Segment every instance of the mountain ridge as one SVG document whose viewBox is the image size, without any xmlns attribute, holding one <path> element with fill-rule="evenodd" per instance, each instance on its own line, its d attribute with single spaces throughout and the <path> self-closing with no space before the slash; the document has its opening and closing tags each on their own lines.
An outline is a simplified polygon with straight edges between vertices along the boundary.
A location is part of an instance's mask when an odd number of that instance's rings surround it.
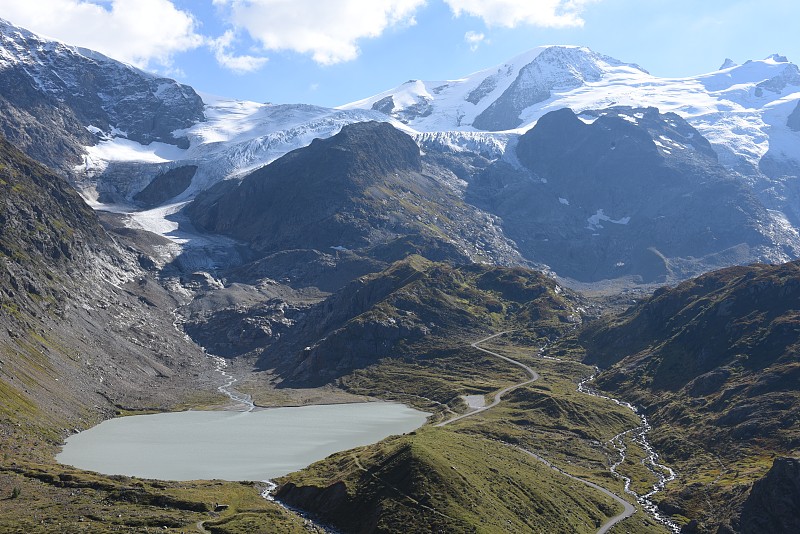
<svg viewBox="0 0 800 534">
<path fill-rule="evenodd" d="M 787 491 L 785 501 L 775 508 L 785 515 L 768 519 L 752 510 L 753 503 L 784 487 L 794 467 L 779 458 L 796 456 L 800 443 L 797 421 L 799 364 L 797 356 L 800 333 L 797 305 L 800 288 L 800 265 L 797 261 L 780 265 L 760 264 L 716 270 L 671 288 L 665 287 L 620 315 L 589 324 L 579 335 L 585 354 L 585 361 L 603 367 L 595 383 L 601 388 L 646 408 L 647 416 L 657 428 L 653 441 L 662 455 L 685 474 L 664 496 L 661 509 L 695 519 L 692 532 L 755 532 L 753 524 L 792 524 L 797 508 L 786 504 L 800 495 L 796 487 Z M 745 505 L 752 482 L 751 503 Z M 717 460 L 709 463 L 701 459 L 704 455 Z"/>
<path fill-rule="evenodd" d="M 453 183 L 458 180 L 444 168 L 425 162 L 412 138 L 386 123 L 366 122 L 346 126 L 335 136 L 296 150 L 242 179 L 223 182 L 199 196 L 184 210 L 197 228 L 223 233 L 249 243 L 262 254 L 292 249 L 353 251 L 392 262 L 406 249 L 405 238 L 427 248 L 436 260 L 439 254 L 461 261 L 471 261 L 489 253 L 498 264 L 523 263 L 513 248 L 493 226 L 485 227 L 487 215 L 464 203 Z"/>
<path fill-rule="evenodd" d="M 0 19 L 0 70 L 3 74 L 3 90 L 0 96 L 0 127 L 7 136 L 42 162 L 69 175 L 81 161 L 87 147 L 95 145 L 104 138 L 118 136 L 146 145 L 156 141 L 187 148 L 188 139 L 174 133 L 204 119 L 201 99 L 192 88 L 121 63 L 96 52 L 43 38 Z M 68 157 L 41 149 L 41 140 L 58 140 L 67 151 Z M 49 105 L 59 110 L 58 118 L 42 110 L 41 97 Z M 15 126 L 23 118 L 25 123 L 26 135 L 20 134 Z"/>
<path fill-rule="evenodd" d="M 622 497 L 629 488 L 653 501 L 687 532 L 758 530 L 764 503 L 792 518 L 792 484 L 797 476 L 798 427 L 799 262 L 717 270 L 673 287 L 667 285 L 718 266 L 798 257 L 800 240 L 794 116 L 798 69 L 780 55 L 685 80 L 660 80 L 637 68 L 577 47 L 545 47 L 459 93 L 462 102 L 484 106 L 470 118 L 437 114 L 435 96 L 447 95 L 448 87 L 411 82 L 405 101 L 377 99 L 378 109 L 334 110 L 307 105 L 269 105 L 203 97 L 168 80 L 165 91 L 179 96 L 165 124 L 141 129 L 162 86 L 156 77 L 78 49 L 45 43 L 35 64 L 50 77 L 37 80 L 21 64 L 1 63 L 0 111 L 6 126 L 72 179 L 98 211 L 92 210 L 62 178 L 0 140 L 0 439 L 9 453 L 0 465 L 0 486 L 17 488 L 0 503 L 0 526 L 42 531 L 63 520 L 63 529 L 89 529 L 204 528 L 229 532 L 274 528 L 277 518 L 254 485 L 180 485 L 89 474 L 55 465 L 52 453 L 67 434 L 123 412 L 219 407 L 234 388 L 260 406 L 353 399 L 352 394 L 395 400 L 429 410 L 438 422 L 495 399 L 488 410 L 356 451 L 343 452 L 284 480 L 284 495 L 311 510 L 334 503 L 333 519 L 350 529 L 402 531 L 464 524 L 464 529 L 595 531 L 619 504 L 586 486 L 577 491 L 563 475 L 593 481 Z M 99 107 L 75 105 L 84 89 L 103 101 L 103 86 L 128 80 L 134 106 L 117 108 L 130 94 L 117 93 Z M 628 82 L 634 98 L 652 90 L 651 101 L 681 89 L 662 109 L 615 102 Z M 621 527 L 649 533 L 665 532 L 659 519 L 642 508 Z M 666 486 L 649 443 L 680 473 Z M 591 383 L 639 405 L 641 411 L 587 389 Z M 90 64 L 100 76 L 81 86 L 73 75 Z M 455 124 L 466 131 L 415 129 L 414 124 Z M 492 128 L 518 125 L 504 132 L 472 132 L 476 118 Z M 601 315 L 604 306 L 635 305 L 620 315 Z M 594 290 L 583 297 L 568 288 L 574 281 Z M 640 303 L 631 302 L 657 285 L 665 286 Z M 35 45 L 37 36 L 19 33 L 20 42 Z M 520 384 L 523 371 L 543 379 Z M 59 128 L 43 128 L 51 118 L 63 121 Z"/>
</svg>

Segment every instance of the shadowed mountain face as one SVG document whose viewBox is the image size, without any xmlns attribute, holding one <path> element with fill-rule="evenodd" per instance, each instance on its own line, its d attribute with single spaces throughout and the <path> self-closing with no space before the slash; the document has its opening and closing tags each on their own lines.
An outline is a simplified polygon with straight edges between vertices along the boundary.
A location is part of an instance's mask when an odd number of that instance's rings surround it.
<svg viewBox="0 0 800 534">
<path fill-rule="evenodd" d="M 6 298 L 17 300 L 35 296 L 47 300 L 52 299 L 55 306 L 67 298 L 62 285 L 55 282 L 57 274 L 75 280 L 100 254 L 112 252 L 119 263 L 123 261 L 119 251 L 114 251 L 103 238 L 104 233 L 95 214 L 64 180 L 28 159 L 4 140 L 0 140 L 0 255 L 4 260 L 0 267 L 5 276 L 2 288 Z"/>
<path fill-rule="evenodd" d="M 399 188 L 398 174 L 414 176 L 421 168 L 419 150 L 413 140 L 385 123 L 368 125 L 356 125 L 327 140 L 315 140 L 307 148 L 296 150 L 239 182 L 227 182 L 198 197 L 188 211 L 196 227 L 251 242 L 257 248 L 268 252 L 290 248 L 306 248 L 329 249 L 334 246 L 358 248 L 368 245 L 370 234 L 391 220 L 380 224 L 381 189 L 386 181 Z M 359 208 L 369 210 L 362 215 L 352 212 Z"/>
<path fill-rule="evenodd" d="M 385 123 L 370 122 L 349 125 L 333 138 L 315 140 L 307 147 L 292 152 L 239 181 L 226 181 L 199 195 L 185 210 L 198 229 L 227 235 L 248 243 L 261 254 L 298 249 L 314 249 L 325 252 L 350 250 L 389 262 L 420 251 L 435 260 L 447 259 L 463 262 L 483 258 L 503 264 L 523 261 L 491 223 L 490 216 L 463 202 L 457 188 L 457 180 L 450 170 L 423 162 L 418 146 L 410 137 Z"/>
<path fill-rule="evenodd" d="M 784 458 L 780 457 L 775 459 L 772 467 L 766 476 L 755 483 L 744 506 L 740 520 L 740 531 L 744 534 L 757 534 L 765 532 L 782 533 L 797 532 L 800 528 L 800 458 Z"/>
<path fill-rule="evenodd" d="M 550 265 L 558 274 L 587 282 L 633 275 L 647 282 L 680 279 L 719 266 L 751 260 L 790 257 L 800 249 L 800 245 L 791 233 L 775 239 L 776 222 L 747 188 L 719 163 L 710 143 L 676 114 L 661 114 L 655 109 L 613 108 L 587 116 L 588 124 L 567 108 L 542 116 L 535 127 L 520 138 L 515 152 L 525 171 L 502 165 L 491 166 L 471 186 L 468 200 L 504 219 L 504 230 L 517 244 L 525 257 Z"/>
<path fill-rule="evenodd" d="M 187 189 L 191 183 L 191 181 L 197 170 L 197 166 L 192 165 L 188 166 L 184 166 L 169 170 L 156 176 L 151 183 L 146 186 L 143 190 L 133 196 L 133 200 L 137 201 L 146 207 L 154 207 L 178 195 Z"/>
<path fill-rule="evenodd" d="M 673 462 L 686 473 L 665 500 L 672 509 L 705 525 L 699 532 L 713 532 L 718 524 L 734 525 L 750 483 L 769 467 L 766 461 L 774 455 L 796 455 L 800 447 L 800 392 L 797 387 L 800 382 L 800 265 L 796 262 L 776 266 L 764 265 L 730 268 L 710 273 L 670 289 L 660 289 L 649 299 L 615 319 L 591 326 L 582 335 L 588 361 L 607 368 L 596 381 L 601 388 L 646 407 L 648 416 L 659 429 L 655 445 Z M 715 461 L 702 460 L 704 454 L 725 465 L 719 477 L 736 481 L 680 490 L 692 481 L 694 471 L 713 469 Z M 707 505 L 707 499 L 727 505 L 716 510 Z M 752 507 L 747 514 L 755 524 Z M 775 485 L 767 481 L 762 489 Z"/>
<path fill-rule="evenodd" d="M 772 390 L 779 391 L 791 383 L 790 377 L 800 372 L 800 365 L 795 350 L 800 342 L 800 326 L 796 312 L 800 301 L 800 264 L 795 262 L 776 266 L 760 265 L 730 268 L 707 274 L 671 289 L 659 289 L 651 298 L 608 325 L 592 331 L 590 356 L 604 368 L 633 356 L 626 368 L 625 383 L 633 379 L 631 363 L 647 364 L 648 388 L 660 392 L 680 392 L 703 397 L 724 392 L 729 381 L 762 375 L 765 370 L 771 369 L 759 384 L 746 384 L 748 388 L 737 393 L 729 392 L 725 403 L 717 405 L 718 410 L 729 411 L 733 399 L 749 397 L 748 393 L 764 394 Z M 754 421 L 744 416 L 740 421 L 752 426 Z M 739 424 L 731 418 L 729 427 Z"/>
<path fill-rule="evenodd" d="M 793 112 L 789 116 L 787 124 L 789 128 L 795 131 L 800 131 L 800 103 L 799 101 Z"/>
</svg>

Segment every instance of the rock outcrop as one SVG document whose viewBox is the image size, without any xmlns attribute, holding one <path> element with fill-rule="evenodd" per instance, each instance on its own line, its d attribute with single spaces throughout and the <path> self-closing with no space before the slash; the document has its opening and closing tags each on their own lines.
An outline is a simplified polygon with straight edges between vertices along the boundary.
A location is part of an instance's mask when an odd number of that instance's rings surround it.
<svg viewBox="0 0 800 534">
<path fill-rule="evenodd" d="M 53 168 L 68 172 L 80 161 L 84 146 L 96 144 L 99 136 L 122 136 L 146 145 L 156 141 L 188 148 L 188 140 L 178 132 L 204 119 L 204 103 L 192 88 L 169 79 L 150 74 L 92 51 L 47 40 L 0 19 L 0 103 L 0 129 L 14 144 L 39 161 Z"/>
<path fill-rule="evenodd" d="M 661 114 L 655 109 L 612 108 L 580 118 L 567 108 L 544 115 L 535 127 L 521 137 L 515 152 L 524 169 L 502 163 L 492 166 L 471 183 L 467 200 L 501 217 L 505 233 L 515 241 L 524 257 L 550 266 L 557 274 L 587 282 L 630 275 L 646 282 L 662 282 L 685 278 L 714 268 L 753 261 L 786 261 L 800 252 L 800 240 L 792 231 L 784 230 L 741 180 L 718 163 L 716 153 L 702 135 L 676 114 Z"/>
<path fill-rule="evenodd" d="M 133 196 L 133 199 L 146 207 L 154 207 L 182 193 L 189 187 L 198 167 L 194 165 L 190 165 L 171 169 L 157 176 L 141 191 Z"/>
<path fill-rule="evenodd" d="M 740 521 L 740 533 L 745 534 L 758 534 L 762 533 L 785 534 L 800 532 L 800 459 L 796 458 L 779 457 L 774 460 L 772 467 L 765 476 L 754 484 L 747 500 L 744 505 Z"/>
<path fill-rule="evenodd" d="M 227 180 L 198 195 L 184 210 L 197 229 L 224 234 L 249 244 L 261 255 L 287 250 L 348 251 L 389 263 L 413 253 L 430 254 L 432 258 L 461 262 L 486 260 L 501 264 L 524 263 L 521 258 L 495 225 L 493 218 L 463 201 L 458 180 L 452 172 L 424 159 L 414 139 L 386 123 L 366 122 L 345 126 L 339 134 L 327 139 L 316 139 L 307 147 L 293 151 L 239 181 Z"/>
<path fill-rule="evenodd" d="M 800 100 L 797 105 L 793 111 L 788 118 L 787 122 L 787 126 L 791 129 L 795 131 L 800 131 Z"/>
</svg>

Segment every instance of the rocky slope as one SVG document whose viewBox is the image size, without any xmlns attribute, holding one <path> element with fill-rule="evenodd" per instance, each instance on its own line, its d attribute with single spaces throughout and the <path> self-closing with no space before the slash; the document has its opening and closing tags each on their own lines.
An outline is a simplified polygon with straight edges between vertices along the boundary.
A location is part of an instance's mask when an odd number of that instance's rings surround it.
<svg viewBox="0 0 800 534">
<path fill-rule="evenodd" d="M 413 252 L 422 252 L 432 259 L 463 261 L 485 260 L 502 264 L 522 261 L 512 246 L 495 227 L 490 216 L 463 202 L 459 194 L 460 182 L 449 170 L 424 162 L 418 147 L 410 137 L 385 123 L 370 122 L 349 125 L 332 138 L 315 140 L 308 147 L 294 151 L 239 181 L 226 181 L 199 195 L 185 210 L 194 226 L 205 231 L 224 234 L 248 243 L 261 254 L 298 249 L 353 251 L 361 255 L 391 262 Z"/>
<path fill-rule="evenodd" d="M 518 142 L 515 153 L 523 169 L 502 162 L 488 168 L 470 183 L 467 199 L 502 219 L 504 231 L 515 241 L 526 258 L 544 262 L 561 275 L 588 282 L 634 275 L 647 282 L 681 279 L 718 266 L 756 261 L 787 261 L 800 253 L 800 237 L 778 216 L 767 210 L 737 175 L 721 166 L 709 141 L 676 114 L 660 114 L 657 109 L 611 108 L 596 112 L 585 112 L 580 118 L 567 108 L 546 114 Z"/>
<path fill-rule="evenodd" d="M 773 455 L 796 455 L 800 449 L 797 415 L 800 401 L 797 385 L 800 367 L 797 354 L 800 337 L 797 304 L 800 293 L 800 266 L 797 262 L 774 266 L 758 265 L 725 269 L 699 277 L 671 289 L 663 289 L 619 317 L 590 327 L 582 336 L 588 360 L 607 368 L 596 381 L 599 386 L 642 406 L 658 430 L 655 445 L 683 474 L 662 502 L 663 508 L 693 519 L 694 531 L 706 532 L 738 530 L 737 520 L 752 482 L 765 475 Z M 774 518 L 778 523 L 789 518 Z"/>
<path fill-rule="evenodd" d="M 85 147 L 109 136 L 120 136 L 144 145 L 157 141 L 186 148 L 189 144 L 186 138 L 176 132 L 203 120 L 203 102 L 193 89 L 166 78 L 159 77 L 120 63 L 95 52 L 50 41 L 0 20 L 0 71 L 3 77 L 0 92 L 0 126 L 6 137 L 35 158 L 53 168 L 70 173 L 80 161 Z"/>
<path fill-rule="evenodd" d="M 0 429 L 4 450 L 25 456 L 47 454 L 73 428 L 86 428 L 123 407 L 156 407 L 173 405 L 186 395 L 188 384 L 202 384 L 210 366 L 200 350 L 174 328 L 171 310 L 179 303 L 147 275 L 139 265 L 135 254 L 111 240 L 95 214 L 65 181 L 23 155 L 4 141 L 0 141 L 0 382 L 0 393 L 4 399 L 0 413 Z"/>
<path fill-rule="evenodd" d="M 789 116 L 787 120 L 787 125 L 791 130 L 796 131 L 800 131 L 800 101 Z"/>
<path fill-rule="evenodd" d="M 800 458 L 792 458 L 778 457 L 774 462 L 768 473 L 754 484 L 749 496 L 743 507 L 740 523 L 740 531 L 744 534 L 754 534 L 760 532 L 793 532 L 800 529 Z"/>
<path fill-rule="evenodd" d="M 454 340 L 514 324 L 522 328 L 535 324 L 539 336 L 554 335 L 582 320 L 577 297 L 557 286 L 554 280 L 527 269 L 472 265 L 454 267 L 444 263 L 435 263 L 419 256 L 410 256 L 384 271 L 355 280 L 327 299 L 313 307 L 289 334 L 262 356 L 261 366 L 267 368 L 278 367 L 288 383 L 325 383 L 358 369 L 368 367 L 387 357 L 422 359 L 435 358 L 438 353 L 450 353 Z"/>
</svg>

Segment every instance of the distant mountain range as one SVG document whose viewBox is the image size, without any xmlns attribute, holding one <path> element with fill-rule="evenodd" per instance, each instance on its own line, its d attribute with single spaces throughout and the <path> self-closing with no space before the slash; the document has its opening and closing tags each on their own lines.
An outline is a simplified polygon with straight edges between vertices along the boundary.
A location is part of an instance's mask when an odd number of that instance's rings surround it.
<svg viewBox="0 0 800 534">
<path fill-rule="evenodd" d="M 90 51 L 47 40 L 3 22 L 0 58 L 4 86 L 0 88 L 0 123 L 9 138 L 44 163 L 64 171 L 87 199 L 102 204 L 127 205 L 131 226 L 174 236 L 182 215 L 169 215 L 217 182 L 246 179 L 253 184 L 277 171 L 257 170 L 316 138 L 330 137 L 350 123 L 382 120 L 409 135 L 424 152 L 423 159 L 441 169 L 429 185 L 456 195 L 435 210 L 440 222 L 450 206 L 463 204 L 485 223 L 491 239 L 482 238 L 476 228 L 467 231 L 479 246 L 464 244 L 464 232 L 440 227 L 436 234 L 467 252 L 465 257 L 515 258 L 517 263 L 547 266 L 558 274 L 587 282 L 625 277 L 643 281 L 675 280 L 721 266 L 759 261 L 783 261 L 798 258 L 800 217 L 800 70 L 781 55 L 737 65 L 728 62 L 717 72 L 684 79 L 658 79 L 641 68 L 579 47 L 555 46 L 536 48 L 502 65 L 455 80 L 435 82 L 412 81 L 378 95 L 334 109 L 303 105 L 271 105 L 200 96 L 190 87 L 137 70 Z M 275 206 L 300 205 L 319 194 L 300 176 L 288 188 L 277 188 L 269 194 Z M 264 241 L 246 229 L 202 222 L 201 207 L 194 207 L 192 219 L 204 230 Z M 359 218 L 354 203 L 338 205 L 340 219 Z M 367 148 L 373 160 L 392 159 L 385 145 Z M 218 212 L 214 216 L 232 225 L 238 214 Z M 570 107 L 578 118 L 550 112 Z M 312 248 L 343 245 L 332 238 Z M 399 188 L 385 193 L 398 203 Z"/>
</svg>

